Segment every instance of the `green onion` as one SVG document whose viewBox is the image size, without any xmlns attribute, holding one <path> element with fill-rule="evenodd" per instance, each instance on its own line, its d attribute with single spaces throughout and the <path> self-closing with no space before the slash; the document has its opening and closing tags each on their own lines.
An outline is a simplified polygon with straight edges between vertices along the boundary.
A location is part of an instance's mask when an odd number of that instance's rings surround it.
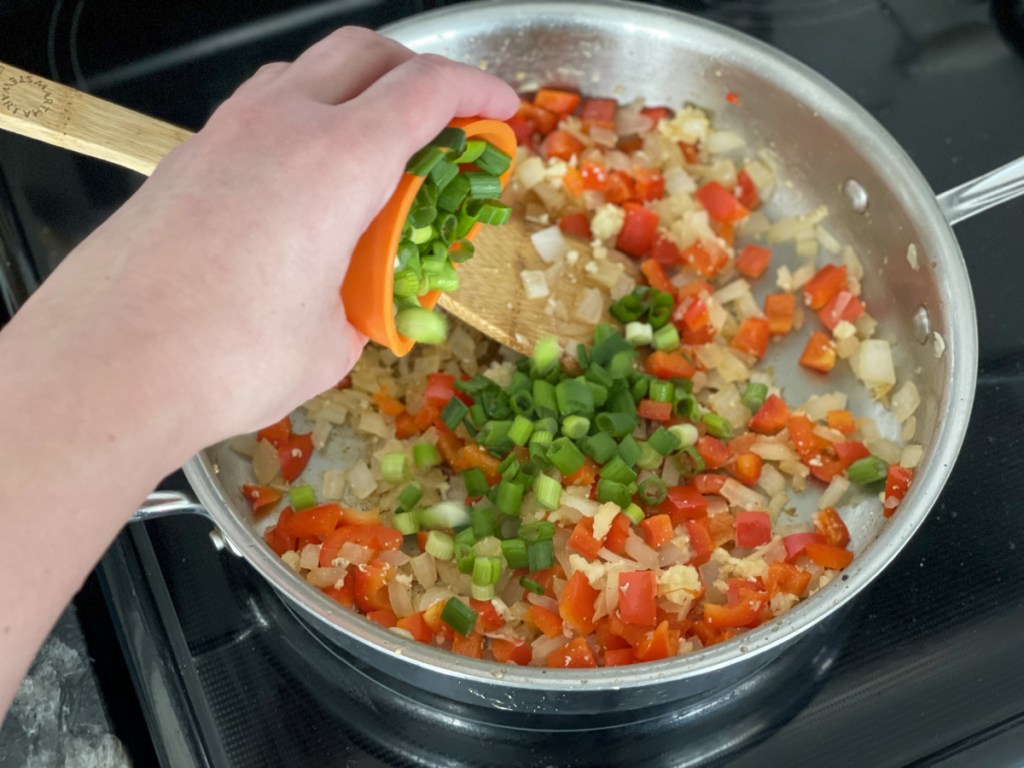
<svg viewBox="0 0 1024 768">
<path fill-rule="evenodd" d="M 418 291 L 420 282 L 420 278 L 413 269 L 407 268 L 395 273 L 394 277 L 393 292 L 396 297 L 410 297 L 418 295 Z"/>
<path fill-rule="evenodd" d="M 493 600 L 496 595 L 496 587 L 494 584 L 490 584 L 482 586 L 475 584 L 471 584 L 470 592 L 472 599 L 484 602 Z"/>
<path fill-rule="evenodd" d="M 509 432 L 513 422 L 510 420 L 492 420 L 485 423 L 478 436 L 478 442 L 486 448 L 498 450 L 506 449 L 511 447 L 511 442 L 509 438 Z"/>
<path fill-rule="evenodd" d="M 722 416 L 711 412 L 708 412 L 703 415 L 702 420 L 709 433 L 714 436 L 723 439 L 731 439 L 733 436 L 733 428 L 730 422 Z"/>
<path fill-rule="evenodd" d="M 652 400 L 658 402 L 672 402 L 674 397 L 674 386 L 671 382 L 660 380 L 655 380 L 650 383 L 648 397 Z"/>
<path fill-rule="evenodd" d="M 536 342 L 531 359 L 531 372 L 535 378 L 544 378 L 557 366 L 560 353 L 560 348 L 557 339 L 550 337 L 545 337 Z"/>
<path fill-rule="evenodd" d="M 467 136 L 463 129 L 450 126 L 446 126 L 429 144 L 441 148 L 455 155 L 462 153 L 467 143 Z"/>
<path fill-rule="evenodd" d="M 501 571 L 501 562 L 500 558 L 492 556 L 483 556 L 477 555 L 475 559 L 472 575 L 472 583 L 478 586 L 494 585 L 500 577 Z"/>
<path fill-rule="evenodd" d="M 597 488 L 597 498 L 600 503 L 614 502 L 621 508 L 627 507 L 631 502 L 632 493 L 630 493 L 627 485 L 623 483 L 610 480 L 603 477 L 598 481 Z"/>
<path fill-rule="evenodd" d="M 586 383 L 587 387 L 590 389 L 595 408 L 595 410 L 600 408 L 605 405 L 608 399 L 609 392 L 608 388 L 588 380 Z"/>
<path fill-rule="evenodd" d="M 496 504 L 497 507 L 503 514 L 511 516 L 518 516 L 520 511 L 523 495 L 523 487 L 516 483 L 506 480 L 502 480 L 498 486 Z"/>
<path fill-rule="evenodd" d="M 457 212 L 467 197 L 469 192 L 469 181 L 465 177 L 460 175 L 451 180 L 442 190 L 439 195 L 436 203 L 436 207 L 441 210 L 451 213 Z"/>
<path fill-rule="evenodd" d="M 393 527 L 404 535 L 410 535 L 416 533 L 420 530 L 420 526 L 416 514 L 410 510 L 406 512 L 399 512 L 394 515 L 393 522 Z"/>
<path fill-rule="evenodd" d="M 640 454 L 634 465 L 645 470 L 655 470 L 660 467 L 664 459 L 663 455 L 652 447 L 649 441 L 643 441 L 639 443 L 640 450 Z"/>
<path fill-rule="evenodd" d="M 594 411 L 594 402 L 592 393 L 585 379 L 580 378 L 566 379 L 558 383 L 555 388 L 555 394 L 559 413 L 563 416 L 575 415 L 590 416 Z"/>
<path fill-rule="evenodd" d="M 409 236 L 409 240 L 416 245 L 423 245 L 429 243 L 434 235 L 433 227 L 427 226 L 413 228 Z"/>
<path fill-rule="evenodd" d="M 407 458 L 405 454 L 401 453 L 389 453 L 384 455 L 381 461 L 381 475 L 385 482 L 392 484 L 398 484 L 407 481 L 409 477 Z"/>
<path fill-rule="evenodd" d="M 647 308 L 646 304 L 635 292 L 628 294 L 613 302 L 609 308 L 610 314 L 621 323 L 625 324 L 637 320 L 643 315 Z"/>
<path fill-rule="evenodd" d="M 463 479 L 466 487 L 467 497 L 472 498 L 482 497 L 487 493 L 489 486 L 484 472 L 478 467 L 472 467 L 460 473 Z"/>
<path fill-rule="evenodd" d="M 505 173 L 511 165 L 511 157 L 505 153 L 489 143 L 485 143 L 485 146 L 481 154 L 474 161 L 476 166 L 482 171 L 498 176 Z"/>
<path fill-rule="evenodd" d="M 639 401 L 647 396 L 651 379 L 645 376 L 635 379 L 632 387 L 631 392 L 634 401 Z"/>
<path fill-rule="evenodd" d="M 519 582 L 522 587 L 528 591 L 538 595 L 543 595 L 545 591 L 543 586 L 537 582 L 526 577 L 522 577 Z"/>
<path fill-rule="evenodd" d="M 623 378 L 629 374 L 634 368 L 634 364 L 636 359 L 636 353 L 631 344 L 627 349 L 615 353 L 607 363 L 608 371 L 614 378 L 619 379 Z M 624 343 L 629 344 L 629 342 Z"/>
<path fill-rule="evenodd" d="M 745 387 L 741 397 L 743 403 L 750 411 L 755 412 L 759 410 L 765 401 L 768 392 L 768 388 L 766 384 L 754 382 L 750 382 Z"/>
<path fill-rule="evenodd" d="M 887 463 L 879 457 L 872 455 L 853 462 L 849 467 L 847 472 L 849 480 L 860 485 L 866 485 L 878 482 L 886 479 L 889 467 Z"/>
<path fill-rule="evenodd" d="M 618 448 L 618 455 L 626 465 L 631 468 L 637 464 L 642 454 L 642 450 L 641 446 L 632 435 L 628 435 L 620 441 Z"/>
<path fill-rule="evenodd" d="M 680 337 L 677 329 L 672 323 L 666 323 L 655 331 L 653 337 L 653 344 L 656 349 L 660 351 L 671 351 L 677 349 L 680 345 Z"/>
<path fill-rule="evenodd" d="M 601 478 L 610 480 L 625 485 L 635 481 L 637 476 L 635 472 L 622 460 L 620 456 L 615 455 L 606 463 L 602 467 L 600 471 Z"/>
<path fill-rule="evenodd" d="M 536 416 L 540 418 L 551 417 L 556 419 L 559 415 L 556 390 L 554 385 L 542 379 L 538 379 L 533 382 L 532 390 L 534 409 Z"/>
<path fill-rule="evenodd" d="M 514 414 L 524 416 L 528 418 L 533 414 L 533 399 L 530 390 L 522 390 L 509 394 L 510 405 Z"/>
<path fill-rule="evenodd" d="M 486 413 L 483 407 L 480 403 L 475 403 L 469 407 L 469 418 L 470 422 L 474 428 L 479 429 L 486 423 L 487 418 Z"/>
<path fill-rule="evenodd" d="M 613 384 L 614 380 L 603 366 L 596 364 L 592 364 L 587 370 L 584 378 L 591 382 L 607 388 Z"/>
<path fill-rule="evenodd" d="M 317 502 L 315 491 L 311 485 L 304 485 L 289 489 L 289 501 L 290 505 L 295 512 L 315 506 Z"/>
<path fill-rule="evenodd" d="M 464 238 L 450 242 L 449 257 L 453 263 L 462 263 L 469 260 L 475 254 L 475 247 L 472 242 Z M 456 227 L 456 220 L 453 216 L 451 226 Z M 453 232 L 453 238 L 456 233 Z M 446 219 L 444 223 L 448 223 Z"/>
<path fill-rule="evenodd" d="M 534 572 L 548 568 L 554 563 L 554 548 L 552 539 L 543 539 L 535 542 L 527 543 L 528 571 Z"/>
<path fill-rule="evenodd" d="M 627 507 L 623 509 L 623 513 L 630 519 L 633 524 L 639 524 L 645 519 L 645 515 L 642 509 L 636 503 L 630 503 Z"/>
<path fill-rule="evenodd" d="M 472 163 L 479 158 L 488 144 L 485 140 L 471 139 L 466 142 L 465 148 L 461 154 L 453 161 L 457 164 L 465 164 Z"/>
<path fill-rule="evenodd" d="M 534 481 L 533 488 L 537 503 L 546 510 L 553 511 L 559 507 L 562 490 L 561 483 L 548 475 L 538 474 Z"/>
<path fill-rule="evenodd" d="M 521 525 L 518 532 L 518 537 L 528 543 L 554 538 L 553 537 L 556 531 L 555 525 L 551 522 L 546 520 L 542 520 Z"/>
<path fill-rule="evenodd" d="M 456 546 L 467 546 L 472 547 L 476 542 L 476 537 L 471 526 L 467 526 L 456 533 L 454 539 Z"/>
<path fill-rule="evenodd" d="M 602 432 L 588 437 L 581 441 L 580 447 L 585 454 L 599 464 L 605 464 L 618 452 L 618 445 L 614 439 L 609 435 Z M 582 467 L 582 456 L 580 464 Z"/>
<path fill-rule="evenodd" d="M 398 506 L 404 510 L 410 510 L 414 508 L 417 503 L 421 500 L 423 493 L 421 486 L 417 483 L 413 482 L 408 484 L 399 494 L 397 501 Z"/>
<path fill-rule="evenodd" d="M 517 415 L 507 433 L 508 439 L 516 445 L 522 447 L 527 443 L 534 429 L 534 424 L 530 419 L 521 415 Z"/>
<path fill-rule="evenodd" d="M 527 544 L 523 539 L 517 537 L 505 539 L 501 542 L 502 552 L 509 567 L 513 569 L 528 567 L 529 562 L 527 556 Z"/>
<path fill-rule="evenodd" d="M 400 334 L 420 343 L 433 344 L 441 344 L 447 337 L 447 322 L 443 316 L 430 310 L 420 307 L 411 307 L 400 310 L 395 317 L 396 328 Z"/>
<path fill-rule="evenodd" d="M 667 495 L 667 487 L 664 481 L 660 477 L 654 476 L 650 476 L 640 482 L 638 492 L 643 503 L 649 506 L 657 505 L 664 501 Z"/>
<path fill-rule="evenodd" d="M 509 452 L 499 464 L 497 468 L 498 473 L 502 475 L 505 479 L 510 480 L 516 476 L 519 470 L 519 462 L 517 456 L 514 452 Z"/>
<path fill-rule="evenodd" d="M 607 412 L 599 413 L 596 418 L 596 425 L 601 432 L 614 437 L 622 437 L 633 432 L 636 428 L 637 424 L 637 417 L 634 410 L 633 414 L 622 412 Z"/>
<path fill-rule="evenodd" d="M 554 436 L 552 432 L 537 428 L 535 423 L 535 428 L 530 438 L 529 442 L 531 447 L 536 446 L 545 449 L 553 442 Z"/>
<path fill-rule="evenodd" d="M 421 526 L 430 529 L 443 529 L 458 528 L 470 524 L 470 516 L 465 506 L 457 502 L 451 501 L 444 501 L 420 511 L 419 516 Z"/>
<path fill-rule="evenodd" d="M 582 467 L 585 462 L 585 457 L 572 441 L 564 437 L 559 437 L 552 442 L 547 454 L 547 458 L 558 470 L 564 476 L 571 475 Z M 613 451 L 615 449 L 613 442 Z"/>
<path fill-rule="evenodd" d="M 571 439 L 577 440 L 586 436 L 590 428 L 590 421 L 586 416 L 571 415 L 563 419 L 561 430 L 562 434 Z"/>
<path fill-rule="evenodd" d="M 434 184 L 438 190 L 443 190 L 459 173 L 458 165 L 445 158 L 435 164 L 429 174 L 430 179 Z"/>
<path fill-rule="evenodd" d="M 497 198 L 502 194 L 500 180 L 494 176 L 490 174 L 479 172 L 467 172 L 462 175 L 469 183 L 469 196 L 471 200 L 481 200 Z"/>
<path fill-rule="evenodd" d="M 472 633 L 478 617 L 478 613 L 468 606 L 456 597 L 452 597 L 446 603 L 441 613 L 440 619 L 447 624 L 455 631 L 464 636 L 468 636 Z"/>
<path fill-rule="evenodd" d="M 699 437 L 699 433 L 696 427 L 691 424 L 677 424 L 668 428 L 669 434 L 675 437 L 678 442 L 676 447 L 681 448 L 695 445 Z"/>
<path fill-rule="evenodd" d="M 474 506 L 470 511 L 471 527 L 476 538 L 482 538 L 495 535 L 495 517 L 493 509 L 489 507 L 479 506 Z"/>
<path fill-rule="evenodd" d="M 455 546 L 453 538 L 449 535 L 439 530 L 431 530 L 428 535 L 424 547 L 426 552 L 438 560 L 447 561 L 453 558 Z"/>
<path fill-rule="evenodd" d="M 665 456 L 679 448 L 682 444 L 682 440 L 680 436 L 663 427 L 658 427 L 649 437 L 647 442 L 659 455 Z"/>
<path fill-rule="evenodd" d="M 685 445 L 673 458 L 678 469 L 683 476 L 688 477 L 702 473 L 706 468 L 706 464 L 703 458 L 693 445 Z"/>
<path fill-rule="evenodd" d="M 484 200 L 474 200 L 468 203 L 465 210 L 469 212 L 475 222 L 480 222 L 481 224 L 499 226 L 505 224 L 511 217 L 511 208 L 497 199 L 486 199 Z M 499 184 L 499 195 L 500 193 L 500 182 L 494 181 Z"/>
<path fill-rule="evenodd" d="M 628 342 L 635 346 L 642 346 L 651 344 L 653 340 L 653 330 L 650 324 L 636 321 L 628 322 L 625 328 L 625 337 Z"/>
<path fill-rule="evenodd" d="M 413 459 L 413 463 L 417 469 L 426 469 L 440 464 L 440 457 L 437 448 L 433 443 L 427 442 L 415 443 L 412 449 Z"/>
<path fill-rule="evenodd" d="M 435 146 L 428 145 L 416 152 L 409 160 L 406 167 L 406 172 L 414 176 L 425 176 L 432 170 L 434 166 L 444 158 L 446 153 L 445 150 Z"/>
<path fill-rule="evenodd" d="M 457 568 L 460 573 L 471 575 L 476 556 L 471 545 L 461 544 L 456 541 L 454 556 Z"/>
</svg>

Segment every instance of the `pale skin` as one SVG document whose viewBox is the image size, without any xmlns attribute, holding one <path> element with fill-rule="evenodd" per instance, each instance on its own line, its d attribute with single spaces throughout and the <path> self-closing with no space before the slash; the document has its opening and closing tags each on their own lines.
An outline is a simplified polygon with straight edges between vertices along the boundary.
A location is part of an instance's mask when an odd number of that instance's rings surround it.
<svg viewBox="0 0 1024 768">
<path fill-rule="evenodd" d="M 388 198 L 409 157 L 455 116 L 509 117 L 519 103 L 512 89 L 489 74 L 433 56 L 418 54 L 366 30 L 345 27 L 289 62 L 266 65 L 236 91 L 198 134 L 168 156 L 134 196 L 70 255 L 0 333 L 0 560 L 0 717 L 6 711 L 19 683 L 50 628 L 131 513 L 160 480 L 205 445 L 273 423 L 308 398 L 340 381 L 358 359 L 366 339 L 348 323 L 338 292 L 356 240 Z"/>
</svg>

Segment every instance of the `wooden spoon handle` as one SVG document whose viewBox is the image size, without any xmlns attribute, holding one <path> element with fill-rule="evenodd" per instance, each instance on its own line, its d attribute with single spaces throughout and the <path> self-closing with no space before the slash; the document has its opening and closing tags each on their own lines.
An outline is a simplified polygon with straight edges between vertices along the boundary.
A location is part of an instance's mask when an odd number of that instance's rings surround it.
<svg viewBox="0 0 1024 768">
<path fill-rule="evenodd" d="M 0 128 L 11 132 L 119 165 L 149 176 L 162 158 L 192 134 L 188 131 L 0 62 Z"/>
</svg>

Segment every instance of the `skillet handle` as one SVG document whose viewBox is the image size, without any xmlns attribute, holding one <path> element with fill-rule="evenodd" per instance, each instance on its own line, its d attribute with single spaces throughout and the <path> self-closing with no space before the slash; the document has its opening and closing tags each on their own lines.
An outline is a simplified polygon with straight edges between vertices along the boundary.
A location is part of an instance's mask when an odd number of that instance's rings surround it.
<svg viewBox="0 0 1024 768">
<path fill-rule="evenodd" d="M 136 512 L 132 514 L 131 523 L 171 515 L 191 513 L 209 517 L 208 511 L 193 497 L 189 494 L 176 491 L 156 491 L 151 493 Z"/>
<path fill-rule="evenodd" d="M 937 196 L 938 203 L 947 221 L 952 225 L 995 206 L 1024 194 L 1024 158 L 1019 158 L 1003 166 L 951 189 Z"/>
</svg>

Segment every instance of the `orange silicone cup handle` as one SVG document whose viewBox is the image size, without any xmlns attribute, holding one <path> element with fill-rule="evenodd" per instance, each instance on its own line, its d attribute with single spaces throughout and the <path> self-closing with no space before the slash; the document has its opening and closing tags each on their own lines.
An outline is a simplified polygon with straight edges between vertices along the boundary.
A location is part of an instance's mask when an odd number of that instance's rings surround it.
<svg viewBox="0 0 1024 768">
<path fill-rule="evenodd" d="M 393 284 L 395 259 L 402 229 L 416 195 L 425 178 L 404 174 L 391 198 L 359 240 L 353 252 L 349 268 L 340 291 L 349 321 L 372 340 L 385 346 L 398 356 L 407 354 L 415 343 L 397 332 L 394 320 Z M 468 137 L 484 139 L 513 158 L 517 147 L 514 133 L 505 123 L 495 120 L 460 118 L 451 121 L 450 126 L 462 128 Z M 432 291 L 419 298 L 423 307 L 433 309 L 440 296 L 440 291 Z M 512 171 L 512 166 L 500 178 L 503 190 Z M 479 228 L 477 223 L 467 237 L 472 240 Z"/>
</svg>

